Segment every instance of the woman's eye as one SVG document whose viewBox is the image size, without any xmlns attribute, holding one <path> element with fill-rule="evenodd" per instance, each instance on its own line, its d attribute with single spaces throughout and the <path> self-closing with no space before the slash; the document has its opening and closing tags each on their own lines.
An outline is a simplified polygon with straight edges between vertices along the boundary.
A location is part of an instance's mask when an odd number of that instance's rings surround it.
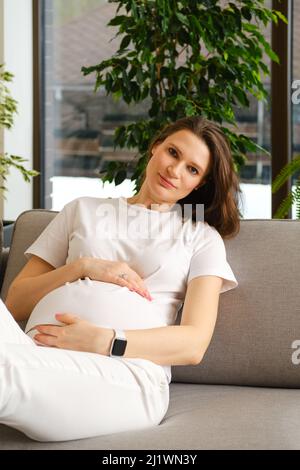
<svg viewBox="0 0 300 470">
<path fill-rule="evenodd" d="M 176 150 L 172 148 L 168 148 L 169 153 L 173 156 L 174 156 L 174 154 L 175 152 L 175 155 L 177 154 Z M 173 154 L 172 152 L 173 152 L 174 152 Z"/>
<path fill-rule="evenodd" d="M 169 153 L 173 156 L 176 156 L 177 155 L 177 151 L 174 148 L 170 147 L 168 149 Z M 193 175 L 197 175 L 198 174 L 198 170 L 194 167 L 191 166 L 190 169 L 194 170 L 196 172 L 192 172 Z M 173 152 L 175 153 L 172 153 Z"/>
<path fill-rule="evenodd" d="M 198 174 L 198 170 L 196 168 L 192 167 L 190 167 L 193 171 L 194 169 L 196 173 L 192 173 L 194 174 Z"/>
</svg>

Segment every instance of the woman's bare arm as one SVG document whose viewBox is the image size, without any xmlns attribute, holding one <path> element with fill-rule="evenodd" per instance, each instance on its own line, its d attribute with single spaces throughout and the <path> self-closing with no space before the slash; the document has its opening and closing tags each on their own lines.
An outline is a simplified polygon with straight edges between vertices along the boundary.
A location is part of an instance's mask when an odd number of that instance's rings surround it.
<svg viewBox="0 0 300 470">
<path fill-rule="evenodd" d="M 212 338 L 217 318 L 219 302 L 220 292 L 222 285 L 222 278 L 212 275 L 195 277 L 188 283 L 180 325 L 173 325 L 165 327 L 140 330 L 124 330 L 128 341 L 124 357 L 138 357 L 152 361 L 160 365 L 183 365 L 190 364 L 195 365 L 200 363 L 203 358 Z"/>
<path fill-rule="evenodd" d="M 38 301 L 51 291 L 61 286 L 67 282 L 71 282 L 83 277 L 84 269 L 84 264 L 81 258 L 69 264 L 63 266 L 56 269 L 51 265 L 37 256 L 33 255 L 12 283 L 9 288 L 5 303 L 8 309 L 11 313 L 16 321 L 27 320 Z"/>
</svg>

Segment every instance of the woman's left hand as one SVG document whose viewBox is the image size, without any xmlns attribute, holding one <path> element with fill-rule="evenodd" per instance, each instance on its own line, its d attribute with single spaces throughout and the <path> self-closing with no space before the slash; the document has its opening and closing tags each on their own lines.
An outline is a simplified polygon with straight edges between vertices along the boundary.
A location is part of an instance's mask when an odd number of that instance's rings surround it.
<svg viewBox="0 0 300 470">
<path fill-rule="evenodd" d="M 87 321 L 81 319 L 75 315 L 67 313 L 55 314 L 57 320 L 65 324 L 64 326 L 48 325 L 39 325 L 34 328 L 40 332 L 33 337 L 38 342 L 46 346 L 80 351 L 92 352 L 104 355 L 109 355 L 110 347 L 114 334 L 113 329 L 99 327 Z"/>
</svg>

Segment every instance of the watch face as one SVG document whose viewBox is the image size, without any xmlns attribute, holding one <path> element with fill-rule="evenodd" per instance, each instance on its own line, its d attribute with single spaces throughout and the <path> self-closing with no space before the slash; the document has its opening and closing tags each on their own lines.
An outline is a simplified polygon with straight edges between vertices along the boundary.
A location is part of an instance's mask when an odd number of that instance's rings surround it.
<svg viewBox="0 0 300 470">
<path fill-rule="evenodd" d="M 116 339 L 114 342 L 112 350 L 112 355 L 118 356 L 122 356 L 124 354 L 127 344 L 127 340 Z"/>
</svg>

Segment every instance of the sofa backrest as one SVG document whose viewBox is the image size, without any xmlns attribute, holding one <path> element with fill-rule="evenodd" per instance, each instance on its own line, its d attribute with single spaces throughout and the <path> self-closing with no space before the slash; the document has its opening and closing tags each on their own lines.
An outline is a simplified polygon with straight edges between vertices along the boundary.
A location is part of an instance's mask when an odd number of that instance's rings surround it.
<svg viewBox="0 0 300 470">
<path fill-rule="evenodd" d="M 300 388 L 300 366 L 297 362 L 298 356 L 300 361 L 300 250 L 299 244 L 300 236 L 300 220 L 260 220 L 241 220 L 241 228 L 239 234 L 233 239 L 225 240 L 228 261 L 239 283 L 238 287 L 220 295 L 218 318 L 212 340 L 201 363 L 196 366 L 172 366 L 172 382 L 179 382 Z M 57 213 L 46 210 L 30 210 L 21 214 L 16 222 L 0 297 L 5 300 L 10 283 L 26 263 L 24 252 L 39 235 Z M 176 323 L 180 324 L 181 312 Z"/>
</svg>

